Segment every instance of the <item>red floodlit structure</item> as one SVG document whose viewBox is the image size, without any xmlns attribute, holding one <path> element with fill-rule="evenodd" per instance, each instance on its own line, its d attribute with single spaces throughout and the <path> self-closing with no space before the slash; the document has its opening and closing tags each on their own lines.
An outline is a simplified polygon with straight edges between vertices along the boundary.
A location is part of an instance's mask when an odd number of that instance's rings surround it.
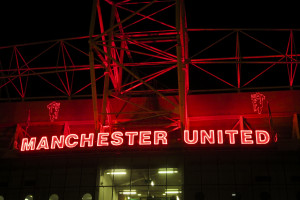
<svg viewBox="0 0 300 200">
<path fill-rule="evenodd" d="M 93 126 L 89 133 L 107 132 L 113 139 L 112 145 L 118 146 L 123 143 L 120 130 L 130 135 L 130 131 L 119 129 L 128 127 L 151 131 L 163 130 L 169 133 L 179 132 L 183 139 L 191 144 L 198 143 L 222 144 L 227 136 L 231 144 L 235 143 L 233 134 L 240 134 L 241 144 L 268 143 L 270 138 L 260 136 L 263 132 L 248 132 L 252 130 L 267 130 L 272 140 L 277 140 L 278 134 L 292 133 L 292 137 L 300 139 L 298 120 L 300 98 L 299 86 L 298 59 L 300 55 L 296 53 L 296 39 L 299 35 L 299 29 L 206 29 L 188 26 L 184 0 L 123 1 L 117 2 L 106 0 L 94 0 L 91 15 L 89 36 L 85 36 L 41 42 L 0 47 L 0 100 L 4 102 L 0 105 L 3 113 L 10 107 L 18 107 L 21 116 L 8 113 L 7 118 L 0 121 L 3 127 L 7 124 L 16 123 L 20 125 L 15 138 L 28 136 L 34 127 L 54 125 L 63 126 L 62 136 L 53 136 L 51 144 L 43 141 L 28 140 L 23 148 L 30 149 L 36 141 L 36 150 L 79 146 L 90 146 L 93 135 L 75 135 L 74 130 L 79 134 L 80 126 Z M 61 104 L 55 112 L 50 110 L 45 115 L 41 109 L 50 104 L 53 99 Z M 155 139 L 151 142 L 145 132 L 144 139 L 140 139 L 140 145 L 155 144 Z M 201 129 L 200 135 L 194 131 L 189 138 L 183 131 Z M 103 8 L 112 10 L 109 19 L 103 15 Z M 108 145 L 103 134 L 97 144 Z M 256 96 L 260 98 L 255 105 L 252 104 Z M 167 142 L 160 138 L 158 144 Z M 224 135 L 219 130 L 227 130 Z M 131 146 L 134 141 L 129 140 Z"/>
</svg>

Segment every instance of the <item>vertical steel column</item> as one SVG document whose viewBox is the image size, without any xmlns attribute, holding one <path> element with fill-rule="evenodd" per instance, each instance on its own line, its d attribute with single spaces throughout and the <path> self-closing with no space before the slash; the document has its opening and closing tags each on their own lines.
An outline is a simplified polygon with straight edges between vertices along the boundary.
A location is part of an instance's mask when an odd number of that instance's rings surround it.
<svg viewBox="0 0 300 200">
<path fill-rule="evenodd" d="M 185 50 L 187 48 L 187 44 L 185 44 L 186 41 L 185 36 L 186 38 L 185 13 L 184 4 L 183 0 L 176 0 L 176 25 L 177 37 L 176 35 L 177 41 L 176 51 L 177 53 L 177 65 L 178 79 L 179 101 L 180 127 L 183 134 L 183 129 L 188 129 L 187 125 L 188 125 L 186 101 L 188 89 L 186 82 L 186 73 L 187 67 L 186 69 L 187 63 L 186 65 L 185 59 L 186 55 Z"/>
<path fill-rule="evenodd" d="M 239 124 L 240 130 L 244 130 L 244 118 L 241 114 L 239 121 Z"/>
<path fill-rule="evenodd" d="M 240 48 L 239 36 L 239 32 L 237 30 L 236 37 L 236 61 L 237 75 L 237 79 L 238 89 L 242 88 L 241 87 L 241 63 Z"/>
<path fill-rule="evenodd" d="M 294 54 L 295 50 L 294 39 L 293 32 L 294 31 L 290 30 L 290 36 L 289 40 L 288 47 L 286 54 L 286 57 L 290 59 L 286 59 L 287 62 L 291 61 L 290 62 L 290 64 L 287 64 L 288 73 L 289 77 L 289 85 L 292 89 L 293 85 L 295 76 L 295 74 L 297 67 L 298 63 L 292 63 L 297 60 L 293 57 L 297 57 L 298 56 Z"/>
<path fill-rule="evenodd" d="M 105 124 L 105 121 L 107 117 L 107 107 L 109 104 L 108 105 L 109 81 L 109 77 L 110 73 L 112 73 L 110 69 L 112 52 L 112 47 L 111 49 L 112 44 L 113 30 L 115 29 L 111 29 L 108 33 L 109 37 L 108 43 L 107 52 L 110 56 L 106 56 L 107 60 L 106 62 L 107 64 L 105 65 L 106 67 L 105 71 L 104 84 L 103 92 L 102 105 L 100 121 L 100 124 L 102 128 Z M 115 18 L 115 6 L 114 4 L 112 5 L 110 23 L 110 27 L 113 27 Z"/>
<path fill-rule="evenodd" d="M 185 115 L 186 129 L 189 129 L 189 122 L 187 108 L 188 108 L 187 101 L 187 97 L 189 90 L 189 62 L 186 62 L 189 60 L 188 49 L 188 38 L 187 25 L 186 12 L 185 7 L 184 0 L 182 0 L 182 14 L 181 19 L 183 23 L 184 26 L 182 26 L 182 43 L 184 43 L 184 47 L 183 45 L 182 47 L 184 51 L 184 63 L 185 81 L 185 94 L 184 92 L 185 98 Z"/>
<path fill-rule="evenodd" d="M 98 111 L 97 98 L 96 81 L 95 77 L 94 58 L 94 51 L 93 53 L 94 45 L 95 45 L 94 42 L 93 37 L 95 25 L 96 13 L 97 0 L 93 0 L 93 5 L 91 17 L 89 35 L 89 63 L 90 69 L 91 87 L 92 93 L 93 109 L 95 128 L 95 133 L 98 133 L 100 129 L 99 126 L 99 120 Z"/>
</svg>

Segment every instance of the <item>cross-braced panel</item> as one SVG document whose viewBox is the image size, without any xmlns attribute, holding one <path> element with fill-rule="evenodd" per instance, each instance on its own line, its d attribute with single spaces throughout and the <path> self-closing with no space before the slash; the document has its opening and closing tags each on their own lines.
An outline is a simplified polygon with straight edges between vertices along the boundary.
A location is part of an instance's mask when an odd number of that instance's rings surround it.
<svg viewBox="0 0 300 200">
<path fill-rule="evenodd" d="M 187 104 L 187 96 L 194 93 L 205 92 L 237 92 L 241 91 L 290 88 L 297 88 L 299 84 L 298 59 L 298 47 L 299 29 L 204 29 L 187 26 L 190 19 L 186 18 L 184 0 L 164 0 L 142 1 L 126 0 L 120 1 L 102 0 L 95 0 L 91 15 L 90 36 L 19 45 L 0 47 L 0 97 L 2 101 L 16 100 L 59 99 L 92 98 L 94 107 L 95 128 L 123 126 L 127 123 L 137 122 L 146 126 L 152 123 L 168 124 L 172 129 L 188 127 Z M 119 120 L 122 115 L 130 114 L 129 120 Z M 132 101 L 131 97 L 147 97 L 140 101 Z M 117 102 L 119 106 L 115 107 L 111 106 Z M 162 106 L 168 110 L 161 110 Z"/>
</svg>

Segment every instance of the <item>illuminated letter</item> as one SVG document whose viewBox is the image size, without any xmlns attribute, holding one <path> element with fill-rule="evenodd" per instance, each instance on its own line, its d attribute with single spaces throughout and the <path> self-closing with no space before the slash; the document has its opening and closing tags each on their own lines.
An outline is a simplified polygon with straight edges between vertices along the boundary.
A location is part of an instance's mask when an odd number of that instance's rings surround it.
<svg viewBox="0 0 300 200">
<path fill-rule="evenodd" d="M 150 140 L 151 132 L 152 131 L 140 131 L 139 141 L 139 145 L 151 145 L 151 141 L 148 140 Z"/>
<path fill-rule="evenodd" d="M 193 130 L 193 138 L 191 141 L 189 138 L 189 130 L 184 130 L 184 140 L 186 144 L 196 144 L 198 141 L 198 130 Z"/>
<path fill-rule="evenodd" d="M 64 147 L 64 135 L 61 135 L 59 140 L 57 136 L 52 136 L 51 147 L 49 148 L 54 149 L 55 149 L 55 145 L 57 145 L 57 147 L 61 149 L 62 148 Z"/>
<path fill-rule="evenodd" d="M 223 131 L 221 130 L 217 130 L 218 144 L 223 144 Z"/>
<path fill-rule="evenodd" d="M 114 141 L 111 141 L 111 144 L 115 146 L 118 146 L 123 144 L 123 140 L 122 136 L 123 138 L 123 133 L 121 132 L 115 131 L 117 132 L 113 132 L 111 136 L 111 139 Z"/>
<path fill-rule="evenodd" d="M 154 131 L 154 145 L 159 145 L 159 141 L 162 141 L 162 144 L 166 145 L 168 144 L 167 137 L 167 132 L 165 131 Z"/>
<path fill-rule="evenodd" d="M 108 139 L 107 137 L 109 136 L 109 133 L 98 133 L 97 146 L 109 146 Z"/>
<path fill-rule="evenodd" d="M 201 144 L 206 144 L 206 140 L 205 142 L 206 139 L 210 144 L 214 144 L 215 142 L 214 134 L 214 130 L 209 130 L 209 135 L 205 130 L 201 130 L 200 132 L 200 136 Z"/>
<path fill-rule="evenodd" d="M 238 134 L 238 130 L 225 130 L 225 134 L 228 134 L 229 136 L 229 140 L 230 144 L 235 144 L 235 134 Z"/>
<path fill-rule="evenodd" d="M 130 145 L 134 145 L 134 136 L 137 136 L 138 134 L 138 132 L 125 132 L 125 135 L 128 136 L 128 144 Z"/>
<path fill-rule="evenodd" d="M 270 136 L 268 132 L 266 131 L 261 130 L 257 130 L 255 131 L 256 135 L 256 144 L 265 144 L 269 143 L 270 139 Z M 263 135 L 263 139 L 262 137 Z"/>
<path fill-rule="evenodd" d="M 48 149 L 49 149 L 48 141 L 46 136 L 42 137 L 36 149 L 36 150 L 40 150 L 41 148 Z"/>
<path fill-rule="evenodd" d="M 76 140 L 78 140 L 78 135 L 74 134 L 71 134 L 67 135 L 65 139 L 65 143 L 66 147 L 71 148 L 73 148 L 77 146 L 78 144 L 78 142 L 77 141 L 73 141 L 75 142 L 71 143 L 71 138 L 75 139 Z"/>
<path fill-rule="evenodd" d="M 254 143 L 252 139 L 252 130 L 241 130 L 241 144 L 252 144 Z"/>
<path fill-rule="evenodd" d="M 94 138 L 94 133 L 90 133 L 88 137 L 86 137 L 86 134 L 82 134 L 81 136 L 80 143 L 80 147 L 85 147 L 85 143 L 87 142 L 88 143 L 88 147 L 92 147 L 93 146 Z"/>
<path fill-rule="evenodd" d="M 32 137 L 31 139 L 30 137 L 30 141 L 28 144 L 28 138 L 23 138 L 22 141 L 21 147 L 21 151 L 24 151 L 35 150 L 36 141 L 36 137 Z"/>
</svg>

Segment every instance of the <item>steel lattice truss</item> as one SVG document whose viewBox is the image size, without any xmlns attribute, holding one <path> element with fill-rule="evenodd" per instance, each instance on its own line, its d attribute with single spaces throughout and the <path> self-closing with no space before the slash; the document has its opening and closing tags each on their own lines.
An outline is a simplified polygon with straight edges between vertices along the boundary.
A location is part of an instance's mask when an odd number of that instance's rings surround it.
<svg viewBox="0 0 300 200">
<path fill-rule="evenodd" d="M 111 124 L 111 115 L 122 111 L 113 111 L 109 103 L 111 99 L 117 99 L 140 108 L 145 115 L 140 120 L 158 117 L 163 117 L 173 123 L 177 123 L 181 127 L 188 126 L 187 106 L 186 101 L 188 95 L 197 92 L 216 92 L 287 88 L 296 88 L 299 83 L 297 44 L 300 29 L 212 29 L 188 28 L 184 0 L 162 0 L 146 1 L 124 0 L 119 2 L 95 0 L 91 14 L 90 36 L 88 36 L 10 46 L 0 47 L 0 97 L 2 101 L 20 100 L 93 98 L 95 126 L 96 130 Z M 162 113 L 157 110 L 129 101 L 132 96 L 154 97 L 170 106 L 172 112 Z M 110 18 L 104 18 L 102 5 L 111 9 Z M 97 103 L 98 98 L 102 99 L 101 104 Z M 179 98 L 174 99 L 174 95 Z"/>
</svg>

